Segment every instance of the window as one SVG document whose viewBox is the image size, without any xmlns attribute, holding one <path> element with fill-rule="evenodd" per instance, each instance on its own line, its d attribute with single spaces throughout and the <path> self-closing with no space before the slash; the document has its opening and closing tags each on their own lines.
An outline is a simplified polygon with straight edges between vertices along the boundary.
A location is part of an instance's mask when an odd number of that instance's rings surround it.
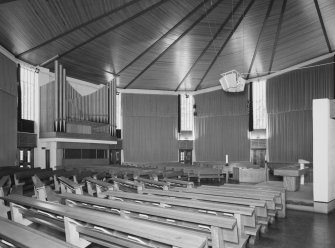
<svg viewBox="0 0 335 248">
<path fill-rule="evenodd" d="M 193 96 L 192 96 L 185 94 L 186 95 L 181 95 L 180 101 L 181 107 L 180 105 L 181 111 L 181 131 L 193 131 Z"/>
<path fill-rule="evenodd" d="M 117 129 L 122 129 L 122 122 L 121 105 L 121 94 L 119 91 L 116 95 L 116 123 Z"/>
<path fill-rule="evenodd" d="M 38 74 L 36 73 L 34 68 L 31 68 L 24 65 L 21 65 L 20 74 L 21 96 L 21 97 L 22 119 L 31 120 L 35 120 L 35 107 L 36 89 L 38 81 Z"/>
<path fill-rule="evenodd" d="M 267 120 L 266 99 L 266 81 L 259 81 L 257 82 L 253 82 L 253 121 L 254 129 L 266 129 L 267 125 Z"/>
<path fill-rule="evenodd" d="M 63 158 L 66 159 L 107 159 L 107 156 L 108 150 L 100 149 L 64 149 Z"/>
</svg>

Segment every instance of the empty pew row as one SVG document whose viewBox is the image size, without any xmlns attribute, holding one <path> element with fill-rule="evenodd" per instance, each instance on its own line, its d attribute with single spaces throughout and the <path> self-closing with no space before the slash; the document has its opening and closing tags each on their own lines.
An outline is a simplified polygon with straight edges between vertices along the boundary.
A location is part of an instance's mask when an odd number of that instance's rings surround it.
<svg viewBox="0 0 335 248">
<path fill-rule="evenodd" d="M 225 189 L 222 187 L 201 188 L 201 187 L 195 189 L 179 188 L 170 188 L 171 191 L 179 191 L 187 193 L 187 192 L 197 194 L 213 195 L 220 196 L 224 196 L 231 197 L 248 199 L 265 200 L 267 207 L 268 211 L 268 215 L 271 216 L 270 222 L 273 223 L 278 210 L 282 209 L 283 206 L 281 202 L 282 201 L 280 193 L 276 193 L 262 192 L 261 193 L 255 192 L 243 192 L 243 190 Z"/>
<path fill-rule="evenodd" d="M 220 203 L 232 204 L 244 206 L 251 206 L 255 208 L 256 214 L 256 218 L 257 224 L 260 224 L 264 226 L 263 228 L 264 232 L 265 232 L 270 221 L 270 216 L 268 215 L 268 211 L 266 201 L 262 200 L 252 199 L 248 199 L 232 197 L 219 196 L 202 194 L 189 193 L 185 192 L 171 191 L 144 189 L 141 193 L 146 194 L 160 196 L 166 196 L 175 198 L 188 199 L 193 199 L 203 201 L 213 202 Z"/>
<path fill-rule="evenodd" d="M 208 238 L 210 247 L 244 247 L 247 237 L 239 237 L 235 218 L 224 216 L 209 215 L 204 213 L 184 211 L 179 209 L 163 208 L 152 205 L 141 204 L 134 202 L 127 202 L 104 199 L 88 196 L 78 195 L 65 193 L 60 195 L 65 199 L 67 204 L 73 207 L 87 208 L 106 212 L 114 215 L 127 216 L 127 218 L 132 218 L 150 221 L 152 223 L 158 223 L 172 227 L 176 227 L 184 229 L 186 231 Z M 131 193 L 121 192 L 124 194 L 133 194 Z"/>
<path fill-rule="evenodd" d="M 86 182 L 88 194 L 92 196 L 96 193 L 97 197 L 101 197 L 101 193 L 108 190 L 116 190 L 115 186 L 113 184 L 103 181 L 89 177 L 84 178 L 84 182 Z"/>
<path fill-rule="evenodd" d="M 60 200 L 60 199 L 56 193 L 52 189 L 49 185 L 45 185 L 36 174 L 32 178 L 32 179 L 34 186 L 34 193 L 35 191 L 34 197 L 35 197 L 40 200 L 54 202 L 59 202 Z"/>
<path fill-rule="evenodd" d="M 162 181 L 167 182 L 169 186 L 179 187 L 194 188 L 194 183 L 189 181 L 185 181 L 176 179 L 165 178 L 163 179 L 162 180 Z"/>
<path fill-rule="evenodd" d="M 160 188 L 164 190 L 168 190 L 169 188 L 169 184 L 165 182 L 159 181 L 148 179 L 143 178 L 139 177 L 134 178 L 135 180 L 136 181 L 144 184 L 146 188 L 148 185 L 149 189 L 150 187 L 153 188 Z"/>
<path fill-rule="evenodd" d="M 2 217 L 0 217 L 0 247 L 24 247 L 31 248 L 42 247 L 65 248 L 73 248 L 78 247 L 70 244 L 55 238 L 52 236 L 38 231 L 34 229 L 9 220 Z"/>
<path fill-rule="evenodd" d="M 272 193 L 277 194 L 275 195 L 280 195 L 282 207 L 278 209 L 278 217 L 285 218 L 286 216 L 286 191 L 284 187 L 278 186 L 274 186 L 263 184 L 252 185 L 234 184 L 224 184 L 226 185 L 219 186 L 219 188 L 232 189 L 241 191 L 245 192 Z M 212 189 L 213 187 L 214 186 L 210 186 L 204 185 L 199 188 L 208 188 Z"/>
<path fill-rule="evenodd" d="M 144 185 L 141 183 L 134 181 L 132 181 L 124 179 L 117 178 L 113 177 L 114 178 L 109 178 L 108 177 L 107 182 L 113 182 L 114 186 L 114 190 L 133 191 L 131 192 L 140 191 L 144 188 Z"/>
<path fill-rule="evenodd" d="M 68 192 L 72 193 L 72 192 L 76 194 L 83 194 L 83 184 L 79 184 L 65 177 L 61 176 L 62 177 L 58 177 L 59 183 L 60 183 L 61 193 Z"/>
<path fill-rule="evenodd" d="M 131 202 L 143 205 L 143 204 L 152 205 L 168 208 L 197 213 L 203 213 L 216 216 L 233 216 L 237 221 L 237 226 L 239 231 L 239 235 L 243 238 L 247 238 L 250 236 L 252 236 L 250 243 L 253 243 L 259 237 L 260 225 L 256 224 L 256 215 L 254 207 L 241 206 L 230 204 L 217 203 L 192 200 L 193 201 L 177 198 L 173 198 L 161 196 L 147 195 L 146 194 L 142 195 L 134 193 L 129 193 L 113 191 L 107 191 L 100 194 L 113 200 L 118 200 L 126 202 Z"/>
<path fill-rule="evenodd" d="M 206 238 L 177 227 L 169 227 L 165 225 L 134 219 L 130 219 L 104 212 L 72 207 L 38 200 L 29 197 L 14 195 L 6 197 L 2 197 L 3 200 L 10 203 L 10 209 L 13 221 L 25 225 L 29 225 L 33 223 L 42 223 L 65 233 L 66 241 L 71 244 L 80 247 L 85 247 L 93 243 L 111 247 L 168 247 L 191 248 L 201 248 L 208 247 L 208 242 Z M 1 208 L 7 208 L 3 204 Z M 219 232 L 218 235 L 223 235 Z"/>
</svg>

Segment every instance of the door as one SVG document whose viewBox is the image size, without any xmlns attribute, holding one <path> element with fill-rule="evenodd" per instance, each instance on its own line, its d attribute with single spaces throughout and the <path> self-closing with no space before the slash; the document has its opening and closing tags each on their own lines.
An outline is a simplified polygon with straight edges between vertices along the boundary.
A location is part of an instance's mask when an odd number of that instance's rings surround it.
<svg viewBox="0 0 335 248">
<path fill-rule="evenodd" d="M 179 152 L 179 162 L 185 164 L 192 164 L 192 150 L 188 149 L 180 149 Z"/>
<path fill-rule="evenodd" d="M 50 169 L 50 151 L 51 150 L 47 149 L 45 151 L 45 161 L 46 169 Z"/>
</svg>

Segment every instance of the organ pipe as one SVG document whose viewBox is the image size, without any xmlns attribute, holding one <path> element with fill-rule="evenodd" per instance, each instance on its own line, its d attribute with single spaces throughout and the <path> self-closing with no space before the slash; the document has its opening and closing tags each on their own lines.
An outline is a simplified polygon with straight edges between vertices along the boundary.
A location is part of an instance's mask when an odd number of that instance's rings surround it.
<svg viewBox="0 0 335 248">
<path fill-rule="evenodd" d="M 62 83 L 63 81 L 63 90 L 62 94 L 63 98 L 63 131 L 66 132 L 66 121 L 67 115 L 66 110 L 67 104 L 66 99 L 67 101 L 66 96 L 66 70 L 64 67 L 62 73 L 63 74 L 62 79 L 63 79 Z"/>
<path fill-rule="evenodd" d="M 57 59 L 54 64 L 55 68 L 55 111 L 54 122 L 55 122 L 54 129 L 56 133 L 58 130 L 58 89 L 59 73 L 59 65 Z"/>
<path fill-rule="evenodd" d="M 63 67 L 60 63 L 59 70 L 59 88 L 60 86 L 59 93 L 59 103 L 60 101 L 59 107 L 59 111 L 60 127 L 60 132 L 63 132 Z"/>
</svg>

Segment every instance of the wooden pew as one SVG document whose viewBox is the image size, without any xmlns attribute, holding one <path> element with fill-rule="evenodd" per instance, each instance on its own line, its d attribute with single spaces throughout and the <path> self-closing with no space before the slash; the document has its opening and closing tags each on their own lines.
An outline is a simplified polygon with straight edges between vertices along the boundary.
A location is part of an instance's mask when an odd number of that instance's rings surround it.
<svg viewBox="0 0 335 248">
<path fill-rule="evenodd" d="M 231 189 L 226 189 L 217 187 L 209 188 L 211 189 L 201 188 L 200 187 L 195 189 L 177 188 L 173 188 L 169 190 L 176 191 L 188 192 L 198 194 L 205 194 L 210 195 L 225 196 L 239 198 L 250 199 L 265 200 L 267 205 L 268 213 L 271 217 L 270 222 L 273 223 L 275 219 L 273 218 L 276 216 L 277 210 L 282 208 L 281 199 L 281 198 L 280 194 L 269 193 L 265 192 L 261 193 L 253 192 L 244 192 L 238 189 L 237 190 Z"/>
<path fill-rule="evenodd" d="M 88 194 L 93 196 L 95 192 L 97 195 L 97 197 L 101 197 L 101 193 L 104 191 L 109 190 L 114 190 L 114 185 L 106 182 L 104 181 L 99 180 L 89 177 L 84 178 L 85 183 L 86 182 Z"/>
<path fill-rule="evenodd" d="M 77 246 L 75 246 L 55 238 L 52 236 L 38 231 L 34 229 L 20 224 L 1 217 L 0 218 L 0 239 L 12 244 L 7 246 L 6 243 L 0 241 L 0 247 L 13 247 L 11 246 L 22 247 L 32 248 L 41 247 L 65 248 L 73 248 Z"/>
<path fill-rule="evenodd" d="M 72 180 L 76 183 L 78 183 L 77 174 L 79 173 L 75 170 L 68 171 L 64 170 L 57 170 L 59 171 L 55 174 L 53 176 L 55 191 L 60 192 L 61 190 L 60 186 L 60 182 L 58 178 L 59 177 L 64 177 Z"/>
<path fill-rule="evenodd" d="M 147 179 L 139 177 L 135 178 L 136 181 L 143 183 L 147 186 L 156 188 L 160 188 L 164 190 L 168 190 L 169 188 L 169 187 L 168 183 L 154 180 Z"/>
<path fill-rule="evenodd" d="M 219 196 L 202 194 L 197 194 L 185 192 L 171 191 L 154 190 L 148 189 L 144 189 L 142 192 L 145 194 L 160 196 L 166 196 L 175 198 L 188 199 L 192 199 L 202 201 L 214 202 L 219 203 L 232 204 L 244 206 L 250 206 L 255 207 L 256 213 L 256 218 L 257 224 L 262 224 L 261 231 L 263 233 L 267 231 L 267 226 L 270 220 L 270 216 L 268 216 L 268 211 L 267 206 L 265 200 L 247 199 L 232 197 Z"/>
<path fill-rule="evenodd" d="M 219 187 L 235 189 L 241 189 L 245 191 L 252 192 L 268 192 L 280 195 L 281 199 L 282 208 L 280 209 L 279 207 L 278 212 L 278 217 L 283 218 L 287 217 L 286 216 L 286 190 L 282 187 L 274 187 L 272 186 L 259 184 L 255 185 L 232 184 L 231 184 L 220 185 Z M 203 185 L 198 188 L 211 188 L 215 186 L 212 186 Z"/>
<path fill-rule="evenodd" d="M 186 211 L 203 213 L 212 215 L 225 216 L 232 216 L 236 217 L 239 233 L 242 237 L 253 236 L 250 242 L 254 242 L 258 237 L 260 226 L 256 224 L 256 216 L 254 207 L 245 206 L 229 204 L 217 203 L 200 201 L 196 200 L 192 200 L 177 198 L 173 198 L 161 196 L 155 196 L 151 195 L 121 192 L 110 191 L 106 191 L 101 194 L 110 199 L 134 202 L 136 203 L 153 205 Z"/>
<path fill-rule="evenodd" d="M 52 190 L 50 186 L 46 185 L 41 181 L 37 175 L 32 176 L 32 180 L 34 184 L 35 197 L 40 200 L 44 201 L 59 202 L 60 200 L 60 199 L 56 193 Z"/>
<path fill-rule="evenodd" d="M 144 219 L 154 223 L 161 223 L 170 226 L 176 226 L 209 238 L 213 247 L 223 247 L 218 245 L 224 242 L 230 245 L 230 243 L 236 243 L 240 241 L 245 243 L 248 238 L 238 238 L 238 231 L 236 225 L 236 221 L 233 217 L 211 215 L 195 212 L 184 211 L 168 208 L 161 208 L 156 206 L 140 204 L 132 202 L 123 202 L 106 199 L 102 199 L 94 197 L 71 194 L 63 194 L 60 196 L 68 200 L 66 204 L 76 207 L 95 209 L 97 208 L 102 211 L 106 211 L 113 214 L 121 215 L 125 215 L 132 218 L 140 219 Z M 221 235 L 217 236 L 217 232 L 221 233 Z M 114 209 L 111 213 L 110 209 Z"/>
<path fill-rule="evenodd" d="M 65 230 L 66 241 L 74 245 L 81 247 L 85 247 L 93 242 L 102 245 L 109 247 L 129 247 L 133 248 L 166 247 L 191 248 L 208 248 L 207 239 L 203 237 L 176 227 L 172 228 L 161 224 L 152 223 L 146 221 L 126 218 L 99 211 L 71 207 L 53 203 L 41 201 L 27 197 L 15 195 L 2 198 L 6 201 L 10 202 L 11 213 L 14 221 L 26 225 L 43 220 L 39 223 L 48 223 L 56 228 Z"/>
<path fill-rule="evenodd" d="M 124 179 L 117 178 L 113 177 L 114 178 L 109 178 L 108 177 L 107 182 L 113 182 L 114 184 L 114 189 L 116 190 L 120 190 L 120 186 L 122 186 L 126 188 L 133 189 L 139 192 L 143 190 L 144 186 L 142 183 L 139 183 L 135 181 L 132 181 Z"/>
<path fill-rule="evenodd" d="M 194 168 L 187 168 L 184 169 L 184 173 L 186 173 L 188 177 L 188 180 L 195 178 L 197 179 L 198 183 L 200 183 L 201 179 L 218 179 L 219 181 L 224 178 L 222 171 L 223 170 L 210 168 L 192 167 Z"/>
<path fill-rule="evenodd" d="M 32 176 L 39 172 L 47 171 L 46 169 L 34 168 L 33 169 L 25 170 L 26 171 L 21 171 L 14 173 L 14 184 L 17 185 L 23 185 L 23 187 L 24 191 L 33 189 L 33 183 L 31 179 Z"/>
<path fill-rule="evenodd" d="M 185 186 L 187 188 L 194 188 L 194 183 L 192 182 L 175 179 L 165 178 L 161 180 L 165 182 L 166 182 L 170 185 L 181 187 L 179 186 Z"/>
<path fill-rule="evenodd" d="M 67 192 L 71 193 L 74 192 L 76 194 L 83 194 L 83 189 L 82 189 L 84 185 L 80 184 L 77 183 L 69 179 L 62 176 L 60 177 L 58 177 L 60 183 L 61 193 Z"/>
<path fill-rule="evenodd" d="M 1 197 L 5 196 L 10 189 L 12 183 L 10 177 L 11 176 L 4 176 L 0 178 L 0 197 Z M 0 200 L 0 205 L 3 204 L 2 200 Z"/>
</svg>

